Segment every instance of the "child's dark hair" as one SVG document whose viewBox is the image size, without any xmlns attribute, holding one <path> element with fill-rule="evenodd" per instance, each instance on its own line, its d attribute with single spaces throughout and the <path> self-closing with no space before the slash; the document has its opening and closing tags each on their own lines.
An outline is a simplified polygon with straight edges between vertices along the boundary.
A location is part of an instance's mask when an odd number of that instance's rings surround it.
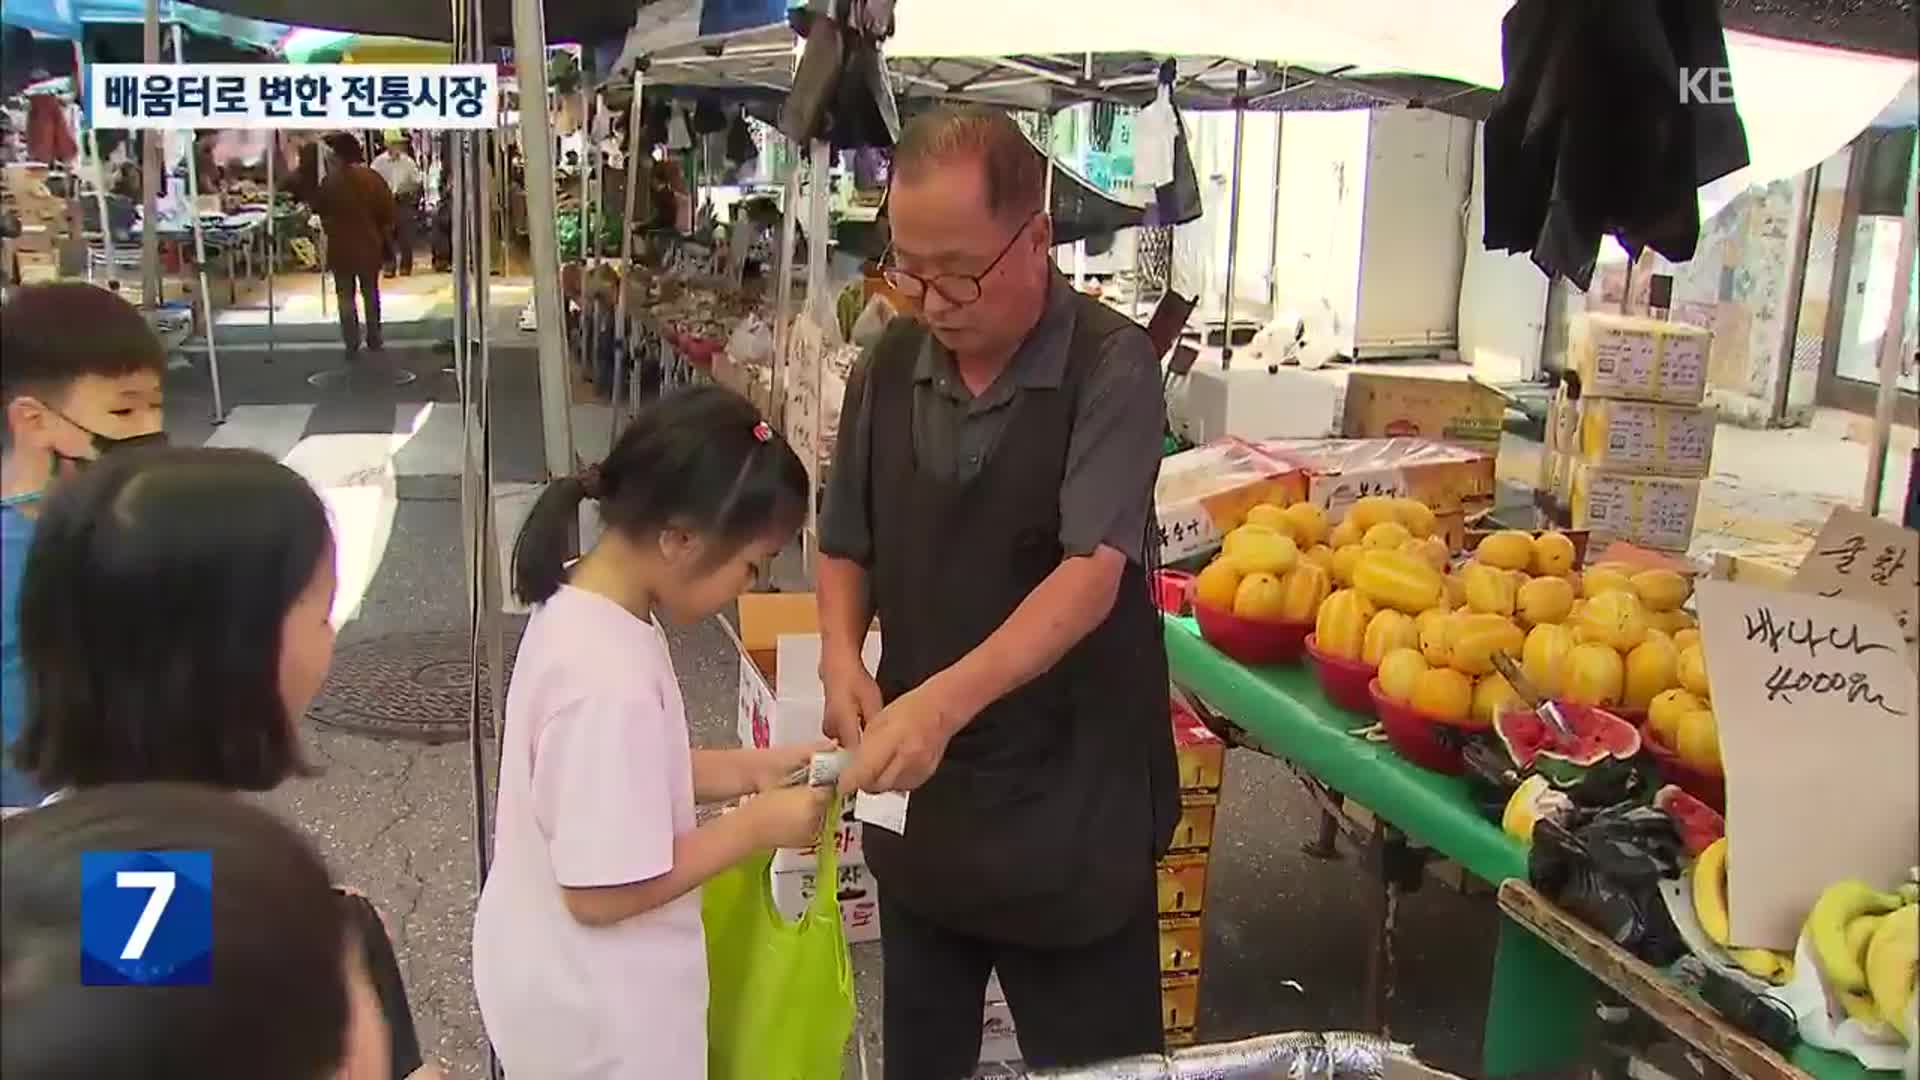
<svg viewBox="0 0 1920 1080">
<path fill-rule="evenodd" d="M 671 393 L 648 407 L 623 431 L 604 463 L 550 483 L 535 502 L 512 553 L 515 594 L 526 603 L 544 602 L 564 583 L 579 503 L 593 497 L 605 527 L 631 540 L 642 540 L 672 526 L 702 536 L 711 544 L 704 562 L 716 566 L 756 539 L 790 533 L 806 519 L 810 478 L 798 456 L 743 397 L 719 386 L 701 386 Z"/>
<path fill-rule="evenodd" d="M 265 810 L 224 792 L 192 785 L 136 784 L 95 788 L 8 818 L 0 830 L 5 873 L 0 880 L 0 1076 L 58 1079 L 119 1080 L 165 1076 L 226 1080 L 256 1077 L 322 1080 L 342 1064 L 350 1010 L 346 961 L 352 933 L 323 861 L 297 832 Z M 210 981 L 204 985 L 133 987 L 82 983 L 82 854 L 116 850 L 194 850 L 211 852 L 215 885 L 209 893 L 213 931 Z"/>
<path fill-rule="evenodd" d="M 174 448 L 107 456 L 55 490 L 36 528 L 21 587 L 20 630 L 29 701 L 27 721 L 14 752 L 20 765 L 49 790 L 111 783 L 177 781 L 262 791 L 306 770 L 278 683 L 283 619 L 333 548 L 325 507 L 304 478 L 264 454 L 242 449 Z"/>
<path fill-rule="evenodd" d="M 136 307 L 113 291 L 80 282 L 57 282 L 22 287 L 10 294 L 0 312 L 0 406 L 22 396 L 46 397 L 56 408 L 69 385 L 84 376 L 117 377 L 142 371 L 165 372 L 166 348 Z"/>
</svg>

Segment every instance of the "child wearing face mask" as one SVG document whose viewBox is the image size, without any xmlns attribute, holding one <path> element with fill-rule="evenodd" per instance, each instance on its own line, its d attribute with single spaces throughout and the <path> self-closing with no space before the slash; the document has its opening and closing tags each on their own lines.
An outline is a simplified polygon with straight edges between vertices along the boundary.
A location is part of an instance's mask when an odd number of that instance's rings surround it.
<svg viewBox="0 0 1920 1080">
<path fill-rule="evenodd" d="M 164 347 L 138 310 L 113 292 L 83 283 L 65 282 L 24 287 L 14 292 L 0 310 L 0 401 L 5 408 L 4 455 L 0 459 L 0 809 L 36 805 L 43 795 L 10 757 L 27 712 L 18 618 L 21 582 L 41 502 L 52 487 L 103 453 L 162 440 L 162 378 L 167 360 Z"/>
<path fill-rule="evenodd" d="M 563 1080 L 621 1077 L 697 1080 L 706 1075 L 707 967 L 698 892 L 703 883 L 757 850 L 813 843 L 830 794 L 782 782 L 819 747 L 715 751 L 691 748 L 684 703 L 659 619 L 687 622 L 712 617 L 752 585 L 756 564 L 782 549 L 805 518 L 810 480 L 800 460 L 741 396 L 711 385 L 674 394 L 652 405 L 623 432 L 604 463 L 549 485 L 531 511 L 514 550 L 515 592 L 537 606 L 521 642 L 507 695 L 493 863 L 478 905 L 474 935 L 474 984 L 485 1026 L 508 1076 Z M 587 554 L 568 568 L 570 535 L 583 499 L 595 501 L 605 532 Z M 741 809 L 697 825 L 694 805 L 756 793 Z"/>
</svg>

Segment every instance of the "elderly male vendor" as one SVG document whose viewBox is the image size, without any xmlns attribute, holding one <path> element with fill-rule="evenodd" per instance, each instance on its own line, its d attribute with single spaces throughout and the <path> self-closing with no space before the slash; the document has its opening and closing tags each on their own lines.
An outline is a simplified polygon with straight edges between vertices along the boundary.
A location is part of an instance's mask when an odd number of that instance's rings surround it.
<svg viewBox="0 0 1920 1080">
<path fill-rule="evenodd" d="M 926 114 L 909 124 L 894 152 L 886 277 L 920 316 L 896 320 L 850 378 L 822 525 L 818 588 L 830 733 L 857 751 L 842 778 L 843 791 L 910 792 L 903 833 L 868 824 L 866 856 L 879 884 L 885 961 L 886 1077 L 902 1080 L 960 1080 L 976 1071 L 985 985 L 996 969 L 1030 1065 L 1075 1065 L 1162 1048 L 1154 860 L 1167 848 L 1177 808 L 1177 773 L 1170 734 L 1166 658 L 1146 572 L 1164 413 L 1158 364 L 1146 333 L 1121 315 L 1075 292 L 1051 262 L 1052 223 L 1044 205 L 1046 163 L 1006 114 L 965 107 Z M 863 666 L 859 649 L 877 612 L 884 645 L 876 683 Z"/>
</svg>

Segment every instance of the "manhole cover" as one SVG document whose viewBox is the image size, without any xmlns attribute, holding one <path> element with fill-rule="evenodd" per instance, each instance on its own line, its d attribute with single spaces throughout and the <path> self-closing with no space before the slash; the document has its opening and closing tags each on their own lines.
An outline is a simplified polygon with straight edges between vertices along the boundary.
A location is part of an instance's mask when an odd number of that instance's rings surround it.
<svg viewBox="0 0 1920 1080">
<path fill-rule="evenodd" d="M 321 725 L 378 738 L 403 739 L 438 744 L 466 739 L 472 682 L 469 638 L 462 632 L 397 633 L 339 648 L 336 653 L 328 681 L 307 715 Z M 520 638 L 517 632 L 505 635 L 503 691 Z M 493 734 L 492 707 L 483 699 L 481 713 L 483 733 Z M 483 657 L 480 673 L 485 687 L 486 665 Z"/>
</svg>

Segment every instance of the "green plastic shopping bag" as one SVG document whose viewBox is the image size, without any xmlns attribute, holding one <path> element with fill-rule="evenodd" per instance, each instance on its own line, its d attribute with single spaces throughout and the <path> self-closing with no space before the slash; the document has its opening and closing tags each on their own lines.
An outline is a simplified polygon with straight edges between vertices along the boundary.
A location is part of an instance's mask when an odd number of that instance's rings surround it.
<svg viewBox="0 0 1920 1080">
<path fill-rule="evenodd" d="M 708 1080 L 840 1080 L 845 1050 L 856 1017 L 851 965 L 837 898 L 838 866 L 835 836 L 839 820 L 837 800 L 824 819 L 813 898 L 799 921 L 788 923 L 777 909 L 772 895 L 771 852 L 762 852 L 708 881 L 703 890 L 702 909 L 709 973 L 708 1040 Z"/>
</svg>

